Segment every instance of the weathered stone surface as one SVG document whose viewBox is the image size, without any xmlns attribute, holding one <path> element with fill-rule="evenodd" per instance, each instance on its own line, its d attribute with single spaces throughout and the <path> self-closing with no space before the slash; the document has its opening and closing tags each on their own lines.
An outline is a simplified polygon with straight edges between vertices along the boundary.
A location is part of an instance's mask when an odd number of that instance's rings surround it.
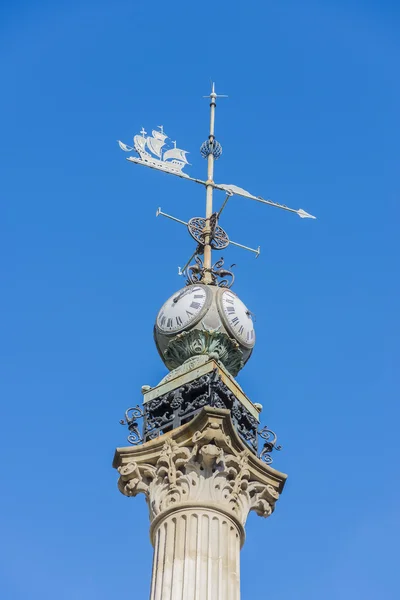
<svg viewBox="0 0 400 600">
<path fill-rule="evenodd" d="M 155 549 L 151 600 L 239 600 L 239 550 L 244 541 L 244 525 L 251 509 L 264 518 L 270 516 L 286 480 L 286 475 L 261 462 L 242 442 L 232 424 L 230 411 L 206 406 L 191 422 L 141 446 L 116 449 L 114 464 L 120 475 L 118 486 L 123 495 L 132 496 L 144 493 L 149 509 L 151 539 Z"/>
<path fill-rule="evenodd" d="M 212 510 L 188 508 L 176 511 L 168 515 L 159 526 L 155 535 L 155 546 L 151 592 L 151 600 L 240 600 L 240 536 L 236 523 L 224 514 Z"/>
</svg>

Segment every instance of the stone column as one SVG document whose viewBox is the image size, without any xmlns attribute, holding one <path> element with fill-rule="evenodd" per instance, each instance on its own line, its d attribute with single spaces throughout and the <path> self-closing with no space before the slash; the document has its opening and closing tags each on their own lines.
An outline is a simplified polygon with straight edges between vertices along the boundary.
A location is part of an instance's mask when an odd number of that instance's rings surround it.
<svg viewBox="0 0 400 600">
<path fill-rule="evenodd" d="M 120 473 L 118 487 L 125 496 L 145 495 L 150 515 L 150 535 L 154 550 L 151 600 L 240 600 L 240 579 L 239 556 L 245 538 L 244 527 L 249 511 L 253 510 L 265 517 L 271 515 L 287 476 L 262 462 L 247 448 L 234 429 L 229 410 L 205 407 L 192 421 L 141 446 L 117 449 L 113 465 Z"/>
<path fill-rule="evenodd" d="M 188 508 L 175 511 L 163 519 L 158 525 L 155 532 L 153 571 L 151 593 L 151 600 L 240 600 L 240 575 L 239 570 L 240 536 L 236 523 L 224 514 L 214 510 Z"/>
</svg>

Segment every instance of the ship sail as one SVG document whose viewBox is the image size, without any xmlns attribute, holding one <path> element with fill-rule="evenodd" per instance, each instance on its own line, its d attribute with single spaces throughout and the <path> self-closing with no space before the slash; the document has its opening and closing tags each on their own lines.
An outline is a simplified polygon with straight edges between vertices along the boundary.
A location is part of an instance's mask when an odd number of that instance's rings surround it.
<svg viewBox="0 0 400 600">
<path fill-rule="evenodd" d="M 134 138 L 134 142 L 135 148 L 139 153 L 142 152 L 146 152 L 146 147 L 145 149 L 146 143 L 146 139 L 143 137 L 139 135 L 135 135 Z"/>
<path fill-rule="evenodd" d="M 158 157 L 161 158 L 161 148 L 165 145 L 164 142 L 167 136 L 162 135 L 163 139 L 159 139 L 154 137 L 148 137 L 146 140 L 147 146 L 153 154 L 154 154 Z M 152 131 L 153 135 L 158 132 L 156 132 Z"/>
<path fill-rule="evenodd" d="M 183 162 L 183 163 L 188 164 L 188 160 L 187 162 L 186 157 L 187 152 L 178 148 L 173 148 L 166 151 L 163 156 L 163 160 L 165 161 L 169 159 L 172 160 L 172 159 L 176 159 Z"/>
<path fill-rule="evenodd" d="M 133 148 L 129 146 L 118 140 L 118 143 L 121 149 L 126 152 L 130 152 L 134 149 Z"/>
<path fill-rule="evenodd" d="M 163 142 L 169 137 L 162 132 L 161 131 L 159 132 L 155 130 L 152 130 L 152 132 L 153 138 L 154 138 Z"/>
</svg>

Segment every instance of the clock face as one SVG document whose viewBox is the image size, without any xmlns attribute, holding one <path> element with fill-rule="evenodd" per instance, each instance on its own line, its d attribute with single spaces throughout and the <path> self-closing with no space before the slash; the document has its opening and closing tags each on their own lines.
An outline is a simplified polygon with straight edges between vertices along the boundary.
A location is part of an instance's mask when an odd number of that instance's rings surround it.
<svg viewBox="0 0 400 600">
<path fill-rule="evenodd" d="M 158 329 L 164 333 L 175 333 L 198 321 L 204 313 L 208 303 L 209 293 L 205 286 L 199 285 L 191 285 L 177 292 L 167 300 L 159 312 L 157 318 L 156 322 Z"/>
<path fill-rule="evenodd" d="M 255 332 L 252 317 L 250 312 L 244 304 L 234 293 L 229 290 L 225 290 L 220 297 L 220 306 L 224 323 L 227 328 L 230 332 L 239 342 L 248 347 L 253 347 L 255 343 Z"/>
</svg>

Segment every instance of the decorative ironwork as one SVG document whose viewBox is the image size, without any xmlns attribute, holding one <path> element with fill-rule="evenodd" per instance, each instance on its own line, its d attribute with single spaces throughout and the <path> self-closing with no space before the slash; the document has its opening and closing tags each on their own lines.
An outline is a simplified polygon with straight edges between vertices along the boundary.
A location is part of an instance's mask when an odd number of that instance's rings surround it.
<svg viewBox="0 0 400 600">
<path fill-rule="evenodd" d="M 272 464 L 273 460 L 270 454 L 274 450 L 280 451 L 283 447 L 281 445 L 277 445 L 277 435 L 271 430 L 265 425 L 258 433 L 259 437 L 265 441 L 262 449 L 258 457 L 267 464 Z"/>
<path fill-rule="evenodd" d="M 214 407 L 230 409 L 234 424 L 240 436 L 255 454 L 257 450 L 257 432 L 258 422 L 240 402 L 236 397 L 222 381 L 216 370 L 169 392 L 149 402 L 144 405 L 144 428 L 143 437 L 145 441 L 156 437 L 187 422 L 206 405 Z"/>
<path fill-rule="evenodd" d="M 214 172 L 214 163 L 222 155 L 222 146 L 215 138 L 215 115 L 217 98 L 226 97 L 215 92 L 215 83 L 212 83 L 211 93 L 205 97 L 210 98 L 210 125 L 208 137 L 200 147 L 200 153 L 207 161 L 207 177 L 203 179 L 191 177 L 183 171 L 184 167 L 189 164 L 186 157 L 187 151 L 177 148 L 176 141 L 169 140 L 171 144 L 167 144 L 168 136 L 164 131 L 163 126 L 159 126 L 148 134 L 143 128 L 133 139 L 133 147 L 118 140 L 119 147 L 125 152 L 129 153 L 136 151 L 140 157 L 127 156 L 128 161 L 154 169 L 200 184 L 206 188 L 205 214 L 209 217 L 213 212 L 214 192 L 218 190 L 226 192 L 227 196 L 218 214 L 218 217 L 226 205 L 228 197 L 236 195 L 296 214 L 302 219 L 307 218 L 315 219 L 315 217 L 302 209 L 295 209 L 251 193 L 247 190 L 233 183 L 216 183 Z M 254 253 L 257 258 L 260 253 L 259 247 L 256 249 L 240 243 L 230 241 L 225 232 L 217 228 L 214 236 L 210 235 L 209 228 L 204 232 L 204 227 L 197 227 L 193 227 L 191 233 L 198 243 L 197 253 L 204 254 L 204 272 L 203 284 L 213 284 L 212 267 L 212 248 L 221 249 L 231 244 Z M 188 225 L 185 221 L 163 213 L 159 210 L 156 214 L 161 214 L 173 220 Z M 181 270 L 179 266 L 178 273 L 182 275 L 192 260 L 193 255 Z"/>
<path fill-rule="evenodd" d="M 222 154 L 222 146 L 214 137 L 213 141 L 207 140 L 201 145 L 200 149 L 200 153 L 203 158 L 207 159 L 211 153 L 216 161 Z"/>
<path fill-rule="evenodd" d="M 205 268 L 201 257 L 197 255 L 195 257 L 195 265 L 191 265 L 186 268 L 186 272 L 188 281 L 188 285 L 192 284 L 196 284 L 200 282 L 204 279 L 204 274 L 207 272 L 211 273 L 212 283 L 214 285 L 225 288 L 231 288 L 234 282 L 234 274 L 230 271 L 222 268 L 224 264 L 224 258 L 219 259 L 210 269 Z M 226 277 L 231 278 L 230 282 Z M 232 264 L 230 268 L 236 265 Z"/>
<path fill-rule="evenodd" d="M 138 419 L 143 418 L 144 414 L 143 410 L 137 405 L 136 407 L 132 407 L 127 409 L 125 413 L 125 419 L 120 420 L 120 424 L 127 425 L 130 432 L 130 434 L 127 438 L 128 442 L 133 445 L 137 445 L 143 442 L 143 438 L 138 425 Z"/>
<path fill-rule="evenodd" d="M 214 213 L 210 219 L 210 244 L 213 249 L 221 250 L 227 247 L 230 242 L 228 235 L 217 223 L 217 213 Z M 190 234 L 199 245 L 204 246 L 205 244 L 205 235 L 207 222 L 205 218 L 199 217 L 194 217 L 188 221 L 188 229 Z"/>
<path fill-rule="evenodd" d="M 244 406 L 222 380 L 217 369 L 168 392 L 144 404 L 143 410 L 138 406 L 128 409 L 125 413 L 125 419 L 119 422 L 128 426 L 130 434 L 127 438 L 130 444 L 137 445 L 156 438 L 188 422 L 205 406 L 228 409 L 231 414 L 232 421 L 239 435 L 253 453 L 266 464 L 271 464 L 273 460 L 271 454 L 274 450 L 279 451 L 283 448 L 277 444 L 277 435 L 266 426 L 259 430 L 259 422 Z M 139 418 L 143 418 L 143 433 L 139 431 L 138 422 Z M 260 452 L 258 448 L 258 437 L 265 441 Z"/>
<path fill-rule="evenodd" d="M 259 423 L 243 405 L 223 382 L 217 370 L 216 370 L 164 394 L 144 404 L 143 411 L 138 407 L 128 409 L 125 414 L 125 419 L 120 421 L 122 425 L 127 425 L 130 432 L 128 440 L 133 446 L 151 440 L 188 422 L 206 405 L 218 408 L 225 408 L 231 411 L 232 420 L 239 435 L 253 453 L 257 455 L 257 431 Z M 139 430 L 137 420 L 143 417 L 143 434 Z"/>
</svg>

